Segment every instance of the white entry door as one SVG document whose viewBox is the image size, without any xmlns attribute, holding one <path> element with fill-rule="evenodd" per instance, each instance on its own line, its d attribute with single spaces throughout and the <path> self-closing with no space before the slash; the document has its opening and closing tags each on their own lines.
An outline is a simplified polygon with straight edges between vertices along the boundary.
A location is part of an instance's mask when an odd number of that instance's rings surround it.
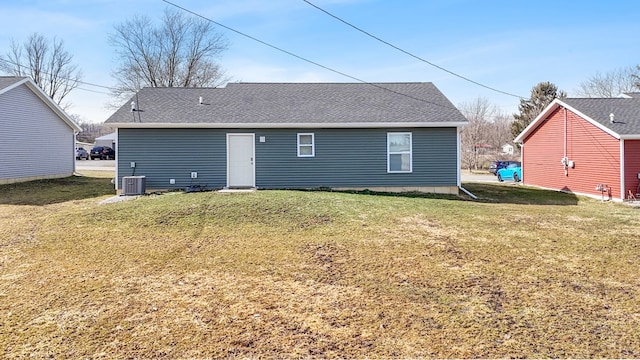
<svg viewBox="0 0 640 360">
<path fill-rule="evenodd" d="M 255 135 L 251 133 L 243 133 L 241 134 L 227 134 L 227 186 L 230 188 L 250 188 L 255 187 L 255 148 Z"/>
</svg>

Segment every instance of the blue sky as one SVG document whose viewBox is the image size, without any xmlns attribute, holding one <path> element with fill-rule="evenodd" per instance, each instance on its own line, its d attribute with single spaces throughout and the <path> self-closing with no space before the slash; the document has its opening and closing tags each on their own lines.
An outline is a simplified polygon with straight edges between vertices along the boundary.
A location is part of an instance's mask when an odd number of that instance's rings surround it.
<svg viewBox="0 0 640 360">
<path fill-rule="evenodd" d="M 371 33 L 430 62 L 475 81 L 512 94 L 528 96 L 532 87 L 542 81 L 551 81 L 571 95 L 582 82 L 597 73 L 640 64 L 640 5 L 637 0 L 587 1 L 540 0 L 536 1 L 458 0 L 309 0 L 314 4 Z M 509 113 L 516 112 L 519 100 L 475 85 L 406 55 L 346 26 L 300 0 L 172 0 L 172 2 L 225 25 L 318 63 L 368 82 L 432 82 L 456 105 L 482 97 Z M 114 26 L 136 13 L 156 18 L 170 5 L 158 0 L 0 0 L 0 51 L 7 52 L 11 39 L 21 42 L 34 32 L 61 39 L 84 73 L 83 81 L 109 86 L 115 84 L 110 73 L 116 66 L 114 51 L 106 39 Z M 349 82 L 353 80 L 312 65 L 229 31 L 219 28 L 231 45 L 218 61 L 233 81 L 258 82 Z M 111 96 L 84 90 L 108 92 L 104 89 L 83 85 L 68 97 L 73 104 L 68 112 L 93 122 L 104 121 L 114 111 L 106 106 Z"/>
</svg>

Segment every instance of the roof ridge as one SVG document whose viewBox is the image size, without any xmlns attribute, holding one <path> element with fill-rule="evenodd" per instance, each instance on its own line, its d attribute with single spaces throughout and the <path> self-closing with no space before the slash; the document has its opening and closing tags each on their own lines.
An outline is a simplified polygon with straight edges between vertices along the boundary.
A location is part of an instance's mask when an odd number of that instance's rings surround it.
<svg viewBox="0 0 640 360">
<path fill-rule="evenodd" d="M 261 84 L 294 85 L 320 85 L 324 84 L 333 85 L 358 85 L 381 84 L 433 84 L 433 82 L 422 82 L 410 81 L 390 82 L 386 82 L 381 82 L 233 82 L 227 83 L 227 85 L 246 84 Z"/>
</svg>

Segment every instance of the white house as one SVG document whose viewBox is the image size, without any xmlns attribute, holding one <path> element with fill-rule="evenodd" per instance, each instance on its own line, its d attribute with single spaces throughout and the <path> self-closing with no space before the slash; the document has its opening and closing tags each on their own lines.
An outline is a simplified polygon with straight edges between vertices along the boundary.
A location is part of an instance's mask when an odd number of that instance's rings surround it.
<svg viewBox="0 0 640 360">
<path fill-rule="evenodd" d="M 71 176 L 75 169 L 75 135 L 82 130 L 37 84 L 27 77 L 0 77 L 0 184 L 49 178 L 57 178 Z M 24 146 L 25 143 L 38 144 L 38 146 Z"/>
<path fill-rule="evenodd" d="M 510 144 L 507 143 L 502 146 L 502 154 L 509 155 L 514 155 L 514 146 Z"/>
<path fill-rule="evenodd" d="M 114 149 L 116 149 L 116 132 L 114 132 L 109 134 L 101 136 L 96 138 L 94 146 L 108 146 Z"/>
</svg>

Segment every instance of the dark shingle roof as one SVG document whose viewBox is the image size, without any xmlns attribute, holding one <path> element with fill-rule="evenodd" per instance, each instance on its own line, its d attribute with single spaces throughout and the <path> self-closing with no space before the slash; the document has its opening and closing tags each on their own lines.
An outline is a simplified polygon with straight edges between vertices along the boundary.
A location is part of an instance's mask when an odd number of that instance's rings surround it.
<svg viewBox="0 0 640 360">
<path fill-rule="evenodd" d="M 4 89 L 9 86 L 22 80 L 26 78 L 24 77 L 2 76 L 0 76 L 0 90 Z"/>
<path fill-rule="evenodd" d="M 640 97 L 633 98 L 570 98 L 561 100 L 603 126 L 620 135 L 636 135 L 640 134 Z M 614 114 L 614 123 L 610 123 L 610 114 Z"/>
<path fill-rule="evenodd" d="M 351 124 L 417 123 L 434 126 L 468 122 L 465 118 L 441 92 L 431 83 L 379 83 L 375 84 L 355 83 L 230 83 L 224 88 L 143 88 L 105 122 L 119 126 L 142 126 L 156 124 L 198 125 L 205 124 L 212 126 L 255 124 L 270 126 L 293 124 L 333 125 L 346 123 Z M 136 101 L 138 110 L 132 115 L 130 101 Z M 201 96 L 204 104 L 198 104 Z"/>
</svg>

